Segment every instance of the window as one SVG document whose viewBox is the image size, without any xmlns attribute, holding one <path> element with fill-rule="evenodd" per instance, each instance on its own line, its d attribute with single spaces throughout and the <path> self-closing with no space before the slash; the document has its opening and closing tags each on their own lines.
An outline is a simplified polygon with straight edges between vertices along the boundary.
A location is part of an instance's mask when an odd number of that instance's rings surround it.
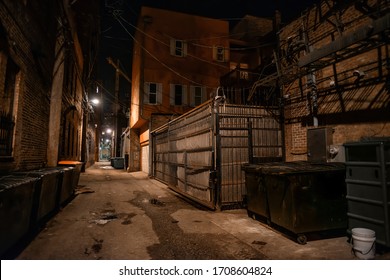
<svg viewBox="0 0 390 280">
<path fill-rule="evenodd" d="M 145 82 L 144 99 L 144 104 L 149 104 L 154 105 L 163 103 L 162 102 L 162 84 L 157 83 L 153 83 L 147 82 L 146 84 Z"/>
<path fill-rule="evenodd" d="M 198 86 L 191 86 L 190 90 L 191 102 L 191 106 L 193 107 L 201 105 L 205 100 L 205 93 L 206 91 L 204 87 Z"/>
<path fill-rule="evenodd" d="M 187 44 L 185 41 L 181 40 L 171 39 L 170 42 L 170 54 L 174 56 L 183 57 L 185 57 L 187 54 Z"/>
<path fill-rule="evenodd" d="M 170 104 L 176 106 L 180 106 L 187 105 L 187 98 L 186 88 L 184 85 L 176 84 L 171 84 L 170 87 Z"/>
<path fill-rule="evenodd" d="M 152 104 L 156 104 L 157 102 L 157 85 L 153 83 L 149 84 L 149 103 Z"/>
<path fill-rule="evenodd" d="M 249 80 L 249 72 L 247 71 L 244 70 L 249 68 L 248 64 L 244 63 L 240 63 L 240 79 Z"/>
<path fill-rule="evenodd" d="M 213 59 L 216 61 L 221 62 L 225 62 L 229 60 L 228 54 L 228 50 L 226 49 L 222 46 L 215 46 L 213 49 Z"/>
<path fill-rule="evenodd" d="M 79 129 L 79 124 L 81 120 L 80 116 L 75 107 L 76 106 L 72 106 L 64 111 L 64 116 L 62 122 L 62 133 L 61 137 L 62 141 L 60 151 L 61 149 L 61 160 L 76 160 L 79 154 L 78 152 L 80 132 Z"/>
<path fill-rule="evenodd" d="M 21 77 L 21 72 L 19 68 L 10 57 L 7 56 L 4 52 L 0 51 L 0 156 L 3 156 L 7 157 L 12 156 L 15 119 L 18 101 Z"/>
<path fill-rule="evenodd" d="M 175 85 L 174 88 L 175 88 L 174 91 L 174 99 L 175 105 L 183 105 L 183 89 L 181 85 Z"/>
</svg>

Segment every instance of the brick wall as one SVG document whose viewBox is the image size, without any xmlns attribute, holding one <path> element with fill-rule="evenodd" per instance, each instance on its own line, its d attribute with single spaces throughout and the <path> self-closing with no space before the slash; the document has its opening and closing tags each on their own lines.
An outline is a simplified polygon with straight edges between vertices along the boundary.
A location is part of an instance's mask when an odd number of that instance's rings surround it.
<svg viewBox="0 0 390 280">
<path fill-rule="evenodd" d="M 48 154 L 50 111 L 50 103 L 55 102 L 61 102 L 61 109 L 59 113 L 61 120 L 57 122 L 63 134 L 58 137 L 59 141 L 58 146 L 64 143 L 63 139 L 67 135 L 64 121 L 65 112 L 75 111 L 73 120 L 75 129 L 72 133 L 74 139 L 66 142 L 76 146 L 72 151 L 72 158 L 60 158 L 80 160 L 81 139 L 82 103 L 84 93 L 83 78 L 83 57 L 82 42 L 78 40 L 78 35 L 69 24 L 69 19 L 74 15 L 61 10 L 70 6 L 62 7 L 62 1 L 47 0 L 25 1 L 4 0 L 0 2 L 0 29 L 2 41 L 0 47 L 2 61 L 6 58 L 15 63 L 20 71 L 17 75 L 14 106 L 13 110 L 15 121 L 13 152 L 11 157 L 0 157 L 0 172 L 5 173 L 20 170 L 30 170 L 47 166 Z M 54 69 L 55 55 L 55 46 L 58 38 L 62 39 L 63 49 L 66 54 L 67 60 L 61 62 L 69 76 L 58 99 L 52 100 L 52 91 L 53 77 L 59 69 Z M 0 82 L 4 80 L 4 67 L 0 68 Z M 5 105 L 0 99 L 0 107 Z M 57 36 L 63 33 L 63 37 Z"/>
<path fill-rule="evenodd" d="M 329 56 L 314 62 L 313 72 L 316 82 L 316 99 L 313 99 L 313 91 L 309 84 L 308 68 L 298 67 L 298 63 L 304 56 L 308 57 L 308 50 L 307 45 L 311 47 L 310 52 L 327 48 L 331 42 L 337 40 L 341 41 L 369 25 L 379 18 L 386 16 L 389 10 L 389 4 L 380 2 L 383 7 L 374 6 L 381 1 L 369 0 L 367 4 L 379 13 L 372 17 L 358 9 L 354 4 L 347 4 L 341 9 L 332 9 L 332 1 L 324 2 L 320 5 L 309 10 L 300 17 L 283 28 L 280 33 L 281 50 L 280 52 L 282 72 L 286 74 L 283 87 L 285 96 L 287 97 L 285 110 L 286 122 L 285 130 L 286 156 L 286 161 L 307 160 L 307 128 L 315 126 L 314 115 L 320 126 L 328 126 L 333 128 L 333 144 L 341 144 L 366 138 L 375 137 L 390 137 L 390 126 L 387 122 L 390 118 L 390 97 L 386 83 L 389 73 L 385 66 L 388 59 L 389 46 L 385 44 L 383 38 L 379 35 L 373 35 L 368 41 L 372 40 L 371 44 L 365 45 L 358 43 L 347 47 L 354 50 L 348 51 L 344 48 L 337 52 L 339 56 L 335 59 Z M 327 15 L 328 11 L 330 16 L 322 19 L 319 15 Z M 317 101 L 318 107 L 316 112 L 313 100 Z M 356 71 L 364 74 L 359 78 Z M 308 43 L 305 47 L 304 41 Z"/>
<path fill-rule="evenodd" d="M 4 171 L 30 169 L 40 168 L 45 165 L 48 134 L 47 135 L 48 125 L 50 80 L 52 75 L 51 71 L 53 64 L 54 42 L 53 37 L 55 33 L 50 31 L 51 26 L 55 26 L 55 17 L 51 18 L 50 24 L 47 16 L 38 17 L 34 15 L 35 7 L 31 6 L 27 7 L 20 1 L 3 1 L 0 5 L 0 22 L 8 40 L 7 47 L 2 50 L 9 58 L 13 60 L 20 69 L 20 81 L 17 88 L 18 98 L 14 109 L 16 119 L 14 144 L 13 159 L 6 162 L 0 162 L 0 169 Z M 52 13 L 54 8 L 53 5 L 44 5 L 41 2 L 39 14 L 48 15 Z M 35 1 L 34 5 L 38 3 L 43 1 Z"/>
</svg>

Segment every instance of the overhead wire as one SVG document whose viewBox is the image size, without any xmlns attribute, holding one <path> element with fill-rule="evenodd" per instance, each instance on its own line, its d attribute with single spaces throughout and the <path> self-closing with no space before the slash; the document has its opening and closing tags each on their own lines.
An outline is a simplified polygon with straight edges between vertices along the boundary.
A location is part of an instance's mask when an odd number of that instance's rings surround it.
<svg viewBox="0 0 390 280">
<path fill-rule="evenodd" d="M 181 114 L 184 112 L 180 112 L 173 108 L 166 106 L 162 104 L 147 104 L 152 106 L 155 105 L 156 105 L 155 110 L 156 112 L 161 113 L 165 113 L 168 111 L 164 111 L 160 109 L 163 108 L 164 108 L 171 112 L 173 111 L 176 114 Z M 115 95 L 102 85 L 100 82 L 96 81 L 96 84 L 102 89 L 109 95 L 109 97 L 115 98 Z M 128 108 L 128 105 L 132 105 L 139 106 L 141 105 L 139 103 L 135 103 L 131 99 L 129 104 L 126 103 L 118 100 L 119 104 L 126 108 Z M 193 107 L 188 104 L 184 104 L 181 106 L 186 106 Z M 163 95 L 163 92 L 160 93 Z"/>
<path fill-rule="evenodd" d="M 140 29 L 121 17 L 122 20 L 128 24 L 133 28 L 144 35 L 152 39 L 157 42 L 158 42 L 167 47 L 170 47 L 170 45 L 151 35 L 147 33 Z M 188 56 L 214 66 L 222 67 L 223 68 L 228 69 L 229 67 L 223 64 L 217 63 L 212 62 L 208 60 L 200 58 L 200 57 L 189 54 L 186 55 Z"/>
<path fill-rule="evenodd" d="M 124 19 L 122 15 L 112 14 L 117 21 L 131 38 L 135 42 L 139 44 L 142 49 L 163 66 L 178 76 L 188 81 L 193 84 L 204 87 L 209 88 L 215 89 L 215 86 L 211 86 L 202 84 L 191 79 L 183 75 L 159 59 L 149 51 L 141 44 L 136 39 L 126 27 L 124 23 L 128 24 L 131 27 L 152 39 L 162 44 L 167 47 L 171 47 L 168 44 L 153 36 L 147 33 L 135 26 L 125 19 Z M 191 56 L 199 60 L 201 60 L 210 64 L 221 66 L 225 68 L 230 69 L 227 66 L 211 62 L 207 60 L 204 60 L 190 54 L 186 55 Z M 244 48 L 230 48 L 237 50 L 244 50 L 256 48 L 266 46 L 266 44 L 261 44 L 261 45 Z M 227 36 L 215 36 L 209 38 L 219 38 L 230 37 L 235 35 L 244 34 L 242 33 L 237 33 L 235 34 L 231 34 Z M 194 43 L 193 44 L 201 47 L 212 48 L 212 46 L 203 45 Z M 199 39 L 189 39 L 192 40 L 200 40 Z M 139 106 L 139 104 L 135 104 L 135 105 Z M 245 89 L 250 89 L 249 87 Z M 185 105 L 189 104 L 182 104 Z M 167 108 L 170 109 L 172 108 Z"/>
<path fill-rule="evenodd" d="M 144 35 L 158 42 L 167 47 L 170 47 L 170 45 L 151 35 L 145 32 L 128 21 L 121 16 L 120 15 L 120 19 L 124 22 L 128 24 L 128 25 Z M 211 65 L 222 67 L 226 69 L 230 69 L 231 68 L 227 66 L 222 64 L 214 63 L 208 60 L 206 60 L 190 54 L 187 54 L 187 56 L 192 57 L 203 62 L 207 63 Z M 262 44 L 254 46 L 243 48 L 228 48 L 226 49 L 234 50 L 238 50 L 242 51 L 250 49 L 254 49 L 271 45 L 271 43 L 266 43 L 268 44 Z M 211 46 L 207 45 L 192 43 L 193 45 L 208 48 L 213 48 L 216 46 Z M 118 18 L 116 18 L 125 29 L 128 34 L 132 37 L 134 41 L 136 41 L 134 37 L 130 33 L 123 25 Z M 222 38 L 236 35 L 232 34 L 228 36 L 220 36 L 204 37 L 207 38 Z M 156 60 L 160 63 L 164 64 L 164 63 L 155 57 Z M 145 50 L 144 46 L 140 44 L 143 49 Z M 189 39 L 192 40 L 200 40 L 198 39 Z M 171 71 L 176 72 L 178 72 L 172 69 Z M 184 40 L 188 42 L 188 39 Z M 262 75 L 260 74 L 256 74 L 260 76 Z M 210 88 L 209 86 L 205 85 L 205 86 Z M 236 34 L 240 34 L 242 33 L 238 33 Z M 251 74 L 255 74 L 257 73 L 253 73 Z M 211 87 L 214 88 L 216 87 Z"/>
<path fill-rule="evenodd" d="M 223 36 L 211 36 L 207 37 L 189 38 L 183 38 L 182 40 L 189 42 L 194 45 L 201 47 L 213 49 L 211 48 L 215 48 L 215 46 L 193 43 L 191 41 L 212 40 L 226 38 L 230 38 L 235 36 L 248 34 L 252 33 L 256 33 L 259 31 L 254 31 L 250 32 L 246 31 L 245 32 L 231 33 L 228 34 Z M 128 24 L 133 28 L 139 32 L 147 36 L 152 39 L 161 43 L 165 45 L 169 45 L 168 44 L 160 40 L 145 32 L 125 19 L 121 16 L 121 19 Z M 264 44 L 259 45 L 240 48 L 235 48 L 229 47 L 225 49 L 229 50 L 245 50 L 252 49 L 264 46 Z"/>
<path fill-rule="evenodd" d="M 194 84 L 201 86 L 206 86 L 202 84 L 187 77 L 186 77 L 168 65 L 159 59 L 142 45 L 128 30 L 123 24 L 121 20 L 118 17 L 117 19 L 120 24 L 129 35 L 130 35 L 134 42 L 135 42 L 140 45 L 140 47 L 154 59 L 158 62 L 163 66 L 178 76 Z"/>
</svg>

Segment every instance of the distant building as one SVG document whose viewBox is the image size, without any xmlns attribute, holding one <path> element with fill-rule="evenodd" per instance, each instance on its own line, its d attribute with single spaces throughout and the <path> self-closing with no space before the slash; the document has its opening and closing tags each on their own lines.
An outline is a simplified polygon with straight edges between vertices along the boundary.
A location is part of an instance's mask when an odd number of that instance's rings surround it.
<svg viewBox="0 0 390 280">
<path fill-rule="evenodd" d="M 129 149 L 129 171 L 142 170 L 149 173 L 149 135 L 150 131 L 197 106 L 209 99 L 219 86 L 219 80 L 221 76 L 229 71 L 230 54 L 229 49 L 229 25 L 226 21 L 147 7 L 142 7 L 135 34 L 133 53 L 132 86 L 129 141 L 131 145 L 126 145 Z"/>
</svg>

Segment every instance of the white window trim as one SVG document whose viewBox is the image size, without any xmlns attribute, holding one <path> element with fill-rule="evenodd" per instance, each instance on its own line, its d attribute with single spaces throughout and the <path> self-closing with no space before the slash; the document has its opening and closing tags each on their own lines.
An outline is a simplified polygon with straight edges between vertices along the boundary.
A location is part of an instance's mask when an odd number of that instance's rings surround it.
<svg viewBox="0 0 390 280">
<path fill-rule="evenodd" d="M 197 86 L 191 85 L 190 88 L 190 97 L 191 99 L 190 106 L 195 107 L 205 102 L 206 100 L 206 87 L 201 86 Z M 200 88 L 201 90 L 201 102 L 200 104 L 196 104 L 195 99 L 196 88 Z"/>
<path fill-rule="evenodd" d="M 175 106 L 188 106 L 187 97 L 187 87 L 186 85 L 178 84 L 170 84 L 170 105 Z M 182 104 L 180 105 L 175 104 L 175 86 L 178 86 L 176 85 L 182 86 Z"/>
<path fill-rule="evenodd" d="M 225 62 L 229 61 L 229 49 L 226 48 L 220 45 L 217 45 L 213 47 L 213 60 L 220 62 Z M 222 59 L 220 59 L 218 54 L 220 49 L 222 51 L 221 56 L 222 54 Z"/>
<path fill-rule="evenodd" d="M 172 56 L 181 57 L 186 57 L 187 55 L 187 42 L 183 40 L 180 40 L 172 38 L 170 40 L 170 53 Z M 182 49 L 180 49 L 180 55 L 176 54 L 177 49 L 176 48 L 176 44 L 177 42 L 181 42 L 182 44 Z"/>
<path fill-rule="evenodd" d="M 161 83 L 151 82 L 145 82 L 144 85 L 144 104 L 153 105 L 158 105 L 162 104 L 162 85 Z M 151 84 L 155 84 L 156 86 L 156 103 L 150 103 L 150 86 Z"/>
</svg>

